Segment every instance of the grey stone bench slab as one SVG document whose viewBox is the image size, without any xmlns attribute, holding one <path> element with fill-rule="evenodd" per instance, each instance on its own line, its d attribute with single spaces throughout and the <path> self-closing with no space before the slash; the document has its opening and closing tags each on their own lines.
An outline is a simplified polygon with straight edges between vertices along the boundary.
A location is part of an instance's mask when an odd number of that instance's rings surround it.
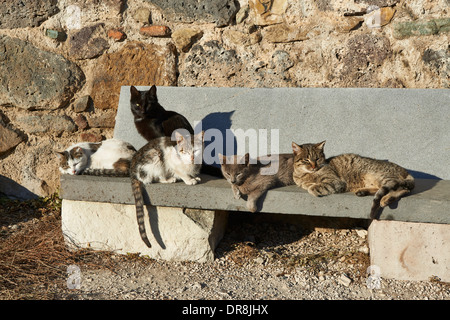
<svg viewBox="0 0 450 320">
<path fill-rule="evenodd" d="M 226 154 L 250 152 L 253 157 L 270 153 L 291 153 L 291 141 L 299 143 L 326 141 L 325 152 L 327 156 L 351 152 L 380 159 L 387 159 L 404 167 L 417 179 L 414 191 L 389 208 L 384 208 L 378 221 L 372 221 L 369 230 L 369 241 L 371 264 L 381 268 L 381 276 L 402 279 L 427 280 L 432 274 L 450 282 L 450 89 L 376 89 L 354 88 L 339 89 L 317 88 L 212 88 L 158 87 L 159 102 L 168 110 L 174 110 L 184 115 L 196 129 L 221 135 L 224 141 L 216 141 L 214 135 L 205 136 L 205 154 L 213 145 L 223 149 L 215 151 Z M 74 176 L 61 176 L 61 193 L 63 200 L 63 232 L 69 245 L 114 250 L 118 252 L 138 252 L 157 259 L 207 261 L 214 257 L 213 251 L 224 231 L 227 211 L 245 211 L 245 200 L 234 200 L 230 186 L 225 180 L 203 175 L 201 184 L 189 187 L 181 182 L 173 184 L 154 184 L 146 186 L 147 220 L 147 233 L 153 245 L 150 250 L 142 242 L 137 231 L 134 202 L 129 180 L 125 178 Z M 259 212 L 333 217 L 368 218 L 372 197 L 361 198 L 349 193 L 316 198 L 296 186 L 271 189 L 258 203 Z M 129 104 L 129 87 L 125 86 L 121 90 L 113 137 L 128 141 L 138 149 L 147 142 L 136 132 Z M 150 87 L 137 87 L 144 91 Z"/>
<path fill-rule="evenodd" d="M 288 186 L 270 190 L 258 203 L 259 211 L 269 213 L 292 214 L 369 219 L 369 211 L 372 201 L 372 197 L 358 197 L 351 193 L 330 195 L 319 199 L 310 195 L 304 190 L 296 186 Z M 245 201 L 241 199 L 234 199 L 230 186 L 227 181 L 201 174 L 202 183 L 191 187 L 181 182 L 170 184 L 163 184 L 157 183 L 146 186 L 147 197 L 145 199 L 147 205 L 151 204 L 155 206 L 190 208 L 208 210 L 247 211 Z M 444 224 L 450 224 L 450 181 L 442 180 L 418 179 L 414 190 L 410 195 L 402 199 L 391 208 L 387 207 L 383 209 L 380 219 L 413 222 L 420 222 Z M 135 205 L 129 179 L 123 178 L 84 176 L 74 176 L 64 175 L 61 180 L 62 197 L 68 200 L 113 203 Z"/>
</svg>

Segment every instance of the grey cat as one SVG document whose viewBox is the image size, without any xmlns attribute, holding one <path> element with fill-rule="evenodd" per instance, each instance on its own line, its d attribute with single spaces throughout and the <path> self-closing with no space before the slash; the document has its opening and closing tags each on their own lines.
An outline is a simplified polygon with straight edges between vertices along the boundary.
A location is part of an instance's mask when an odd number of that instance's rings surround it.
<svg viewBox="0 0 450 320">
<path fill-rule="evenodd" d="M 149 184 L 154 182 L 169 183 L 173 183 L 178 180 L 182 180 L 189 185 L 195 185 L 201 180 L 198 176 L 201 168 L 201 159 L 203 148 L 203 132 L 193 136 L 185 137 L 177 131 L 174 132 L 176 141 L 172 141 L 170 137 L 161 137 L 151 140 L 138 151 L 131 160 L 130 173 L 132 189 L 135 199 L 137 220 L 139 228 L 140 235 L 145 244 L 149 247 L 152 247 L 145 232 L 144 217 L 144 205 L 142 193 L 142 188 L 143 184 Z"/>
<path fill-rule="evenodd" d="M 273 188 L 295 184 L 293 178 L 293 154 L 288 154 L 270 155 L 257 158 L 257 161 L 251 161 L 248 152 L 244 157 L 236 155 L 229 157 L 219 154 L 219 158 L 221 162 L 221 167 L 222 173 L 225 178 L 231 185 L 235 199 L 239 199 L 243 195 L 247 195 L 247 199 L 246 206 L 250 212 L 257 212 L 257 200 L 268 190 Z"/>
</svg>

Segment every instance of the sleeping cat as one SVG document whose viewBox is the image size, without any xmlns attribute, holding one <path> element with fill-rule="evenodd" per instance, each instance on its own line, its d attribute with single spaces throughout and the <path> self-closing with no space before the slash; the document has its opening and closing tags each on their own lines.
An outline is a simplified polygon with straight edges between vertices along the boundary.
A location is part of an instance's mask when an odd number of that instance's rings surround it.
<svg viewBox="0 0 450 320">
<path fill-rule="evenodd" d="M 293 154 L 288 154 L 270 155 L 258 158 L 256 163 L 252 164 L 248 153 L 241 157 L 236 155 L 229 157 L 219 154 L 219 158 L 221 162 L 221 169 L 224 177 L 231 185 L 235 199 L 241 198 L 241 195 L 247 195 L 247 199 L 246 206 L 250 212 L 257 212 L 257 200 L 268 190 L 277 187 L 285 186 L 294 184 L 293 177 Z M 278 169 L 271 174 L 267 174 L 263 170 L 272 166 Z"/>
<path fill-rule="evenodd" d="M 60 162 L 59 169 L 62 174 L 79 175 L 79 174 L 106 175 L 128 175 L 130 163 L 132 157 L 136 151 L 132 145 L 124 141 L 117 139 L 110 139 L 97 143 L 83 142 L 75 144 L 71 146 L 63 152 L 57 152 Z"/>
<path fill-rule="evenodd" d="M 374 195 L 373 204 L 370 213 L 372 219 L 376 218 L 380 208 L 388 205 L 396 201 L 402 196 L 410 192 L 414 187 L 414 178 L 403 168 L 398 165 L 391 162 L 364 157 L 356 154 L 344 154 L 326 159 L 323 150 L 325 141 L 315 144 L 307 144 L 299 145 L 293 142 L 292 146 L 294 157 L 294 172 L 293 176 L 295 183 L 305 189 L 311 194 L 315 196 L 324 196 L 334 193 L 353 192 L 358 196 Z"/>
<path fill-rule="evenodd" d="M 194 130 L 186 118 L 177 112 L 171 111 L 167 111 L 158 103 L 158 99 L 156 94 L 157 90 L 155 84 L 147 91 L 139 91 L 133 86 L 130 87 L 131 98 L 130 99 L 131 110 L 134 116 L 134 123 L 140 135 L 149 141 L 155 138 L 164 136 L 171 137 L 174 130 L 179 129 L 186 129 L 191 135 L 194 134 Z"/>
<path fill-rule="evenodd" d="M 137 220 L 139 228 L 140 235 L 145 244 L 149 247 L 152 247 L 145 232 L 144 217 L 144 205 L 142 193 L 142 185 L 154 182 L 169 183 L 173 183 L 178 180 L 182 180 L 189 185 L 195 185 L 201 180 L 198 176 L 201 166 L 201 160 L 203 149 L 203 132 L 189 138 L 185 138 L 181 133 L 175 132 L 176 141 L 172 141 L 169 137 L 160 137 L 152 140 L 140 149 L 134 156 L 131 162 L 130 173 L 132 189 L 135 199 Z"/>
</svg>

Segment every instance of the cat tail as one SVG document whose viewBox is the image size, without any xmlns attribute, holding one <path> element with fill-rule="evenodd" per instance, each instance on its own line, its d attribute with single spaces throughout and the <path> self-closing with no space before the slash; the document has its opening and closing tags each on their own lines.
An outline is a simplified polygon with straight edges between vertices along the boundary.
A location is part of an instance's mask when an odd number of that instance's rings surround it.
<svg viewBox="0 0 450 320">
<path fill-rule="evenodd" d="M 142 193 L 142 182 L 135 178 L 132 178 L 131 181 L 132 189 L 134 196 L 135 200 L 136 212 L 137 221 L 141 238 L 146 245 L 151 249 L 151 245 L 149 240 L 146 234 L 144 216 L 145 218 L 144 209 L 144 203 Z"/>
<path fill-rule="evenodd" d="M 415 182 L 413 177 L 409 174 L 403 179 L 390 179 L 384 182 L 381 188 L 375 193 L 371 210 L 370 215 L 371 219 L 378 219 L 378 213 L 381 208 L 381 204 L 383 197 L 387 196 L 389 198 L 387 201 L 383 200 L 385 202 L 384 206 L 388 203 L 393 202 L 397 200 L 403 195 L 410 192 L 415 186 Z M 392 192 L 391 196 L 387 195 Z"/>
<path fill-rule="evenodd" d="M 119 171 L 115 169 L 96 169 L 86 168 L 82 173 L 82 175 L 104 176 L 117 177 L 127 177 L 130 175 L 129 170 L 123 171 Z"/>
</svg>

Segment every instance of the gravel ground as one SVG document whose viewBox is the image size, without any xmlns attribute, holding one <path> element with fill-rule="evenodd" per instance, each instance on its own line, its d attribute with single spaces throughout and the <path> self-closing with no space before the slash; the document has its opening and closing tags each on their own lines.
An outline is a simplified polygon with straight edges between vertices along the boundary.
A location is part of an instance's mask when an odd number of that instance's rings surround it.
<svg viewBox="0 0 450 320">
<path fill-rule="evenodd" d="M 110 270 L 92 270 L 81 266 L 81 288 L 72 290 L 61 290 L 56 294 L 56 298 L 69 299 L 138 299 L 177 300 L 181 299 L 198 300 L 272 300 L 325 299 L 364 300 L 368 299 L 385 300 L 450 300 L 450 285 L 435 280 L 418 282 L 383 279 L 371 281 L 366 273 L 369 263 L 367 239 L 367 231 L 363 228 L 305 228 L 296 223 L 290 223 L 268 219 L 255 218 L 245 214 L 232 214 L 226 234 L 216 250 L 216 258 L 213 262 L 205 263 L 156 261 L 151 259 L 136 257 L 125 259 L 120 256 L 113 256 L 109 258 L 117 261 L 117 266 Z"/>
</svg>

